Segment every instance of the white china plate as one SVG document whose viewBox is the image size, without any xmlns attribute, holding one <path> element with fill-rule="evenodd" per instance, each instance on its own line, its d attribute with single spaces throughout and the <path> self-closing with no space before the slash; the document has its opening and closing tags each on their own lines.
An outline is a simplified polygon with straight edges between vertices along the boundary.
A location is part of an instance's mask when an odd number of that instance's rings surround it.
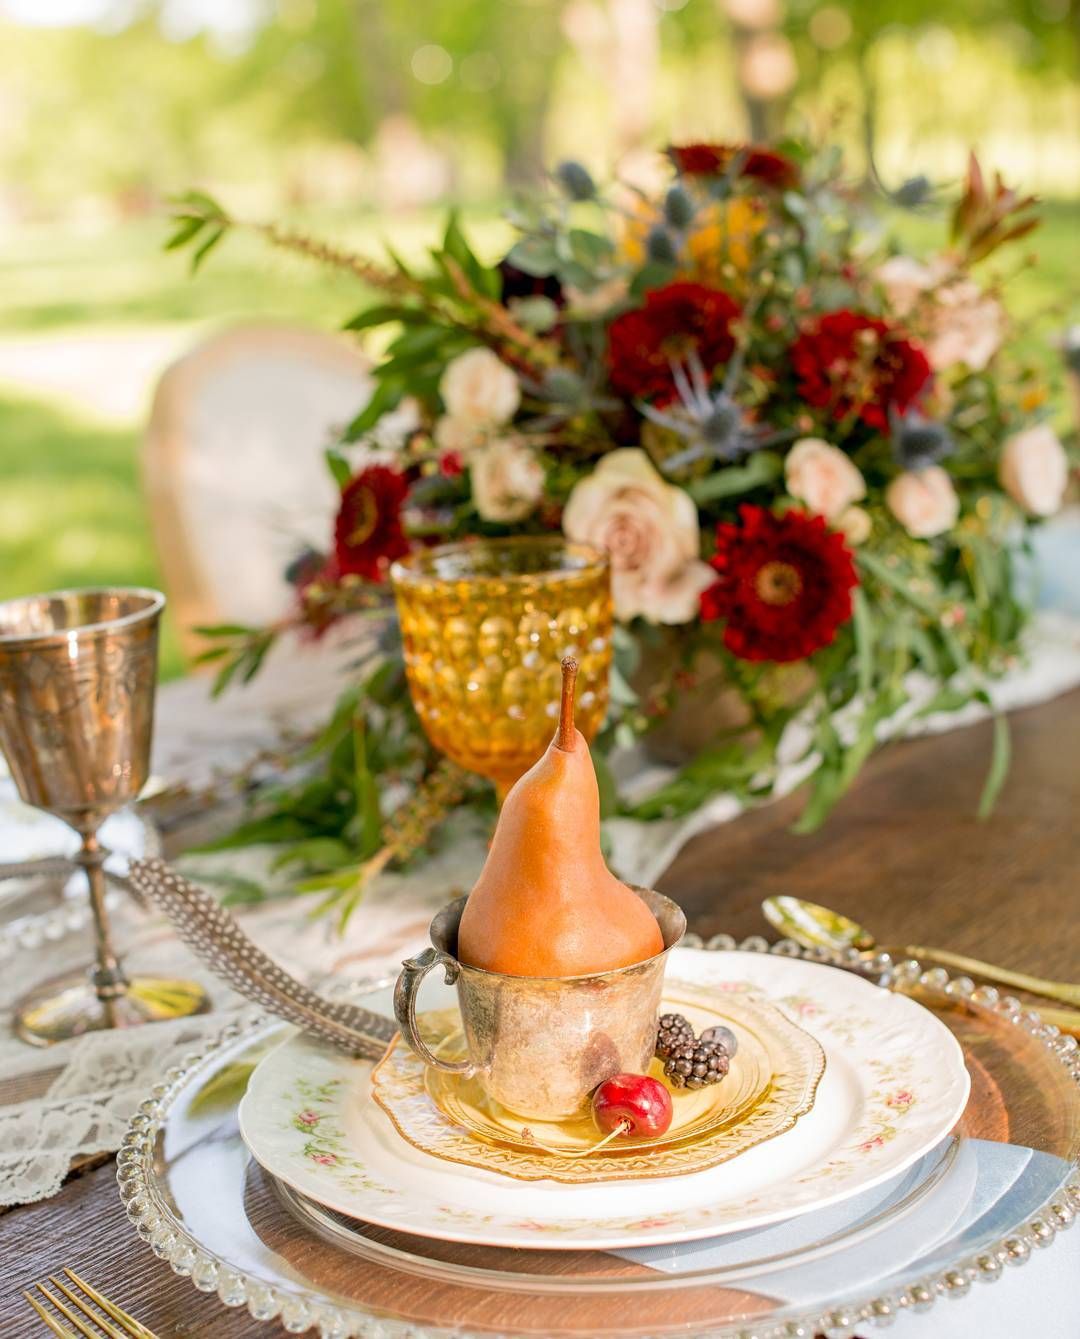
<svg viewBox="0 0 1080 1339">
<path fill-rule="evenodd" d="M 389 1228 L 446 1240 L 520 1248 L 609 1250 L 693 1240 L 752 1228 L 839 1202 L 900 1173 L 937 1145 L 960 1118 L 970 1088 L 961 1048 L 944 1024 L 914 1001 L 827 966 L 765 954 L 676 949 L 669 962 L 668 977 L 725 991 L 757 991 L 818 1039 L 826 1054 L 826 1067 L 813 1108 L 793 1129 L 717 1167 L 686 1176 L 574 1186 L 516 1179 L 439 1160 L 408 1145 L 370 1095 L 371 1062 L 352 1060 L 304 1036 L 293 1036 L 263 1060 L 253 1074 L 239 1112 L 241 1132 L 252 1154 L 267 1171 L 310 1199 L 343 1214 Z M 432 986 L 429 1007 L 449 1007 L 453 990 Z M 369 1007 L 390 1012 L 389 990 L 366 998 Z"/>
</svg>

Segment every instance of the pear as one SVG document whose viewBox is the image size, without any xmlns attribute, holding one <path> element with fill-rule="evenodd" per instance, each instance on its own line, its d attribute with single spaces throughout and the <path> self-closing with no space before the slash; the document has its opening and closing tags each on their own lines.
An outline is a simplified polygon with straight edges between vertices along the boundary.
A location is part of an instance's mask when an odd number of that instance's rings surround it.
<svg viewBox="0 0 1080 1339">
<path fill-rule="evenodd" d="M 657 921 L 643 901 L 608 870 L 601 852 L 599 792 L 587 742 L 572 723 L 577 663 L 569 658 L 563 661 L 562 709 L 557 733 L 541 759 L 514 784 L 503 804 L 484 868 L 466 903 L 459 926 L 457 956 L 462 963 L 501 974 L 535 977 L 567 977 L 604 972 L 640 962 L 661 952 L 665 946 Z"/>
</svg>

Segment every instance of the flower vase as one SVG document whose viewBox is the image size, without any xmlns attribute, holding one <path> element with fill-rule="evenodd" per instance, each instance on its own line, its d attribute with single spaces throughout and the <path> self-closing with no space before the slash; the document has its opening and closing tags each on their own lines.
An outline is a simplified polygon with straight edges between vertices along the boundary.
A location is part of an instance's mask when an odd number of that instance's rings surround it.
<svg viewBox="0 0 1080 1339">
<path fill-rule="evenodd" d="M 647 708 L 670 691 L 670 702 L 653 708 L 658 713 L 640 742 L 649 758 L 664 765 L 683 766 L 708 747 L 737 742 L 751 749 L 761 737 L 743 692 L 731 676 L 728 662 L 709 645 L 687 648 L 687 634 L 676 629 L 662 629 L 659 634 L 642 640 L 640 658 L 630 683 Z M 805 659 L 787 664 L 768 665 L 757 683 L 757 698 L 778 708 L 795 706 L 808 699 L 817 687 L 817 676 Z"/>
</svg>

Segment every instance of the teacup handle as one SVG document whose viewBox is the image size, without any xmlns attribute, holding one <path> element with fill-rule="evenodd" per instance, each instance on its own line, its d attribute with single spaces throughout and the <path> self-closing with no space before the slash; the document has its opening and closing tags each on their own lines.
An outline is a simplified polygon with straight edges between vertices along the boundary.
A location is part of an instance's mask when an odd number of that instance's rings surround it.
<svg viewBox="0 0 1080 1339">
<path fill-rule="evenodd" d="M 394 1012 L 403 1037 L 412 1050 L 428 1065 L 434 1068 L 468 1077 L 476 1072 L 477 1066 L 469 1059 L 451 1062 L 438 1057 L 422 1039 L 417 1026 L 416 1007 L 420 986 L 425 976 L 436 967 L 443 965 L 446 984 L 454 984 L 459 974 L 459 966 L 450 956 L 434 947 L 429 947 L 414 958 L 405 960 L 395 986 L 394 997 Z"/>
</svg>

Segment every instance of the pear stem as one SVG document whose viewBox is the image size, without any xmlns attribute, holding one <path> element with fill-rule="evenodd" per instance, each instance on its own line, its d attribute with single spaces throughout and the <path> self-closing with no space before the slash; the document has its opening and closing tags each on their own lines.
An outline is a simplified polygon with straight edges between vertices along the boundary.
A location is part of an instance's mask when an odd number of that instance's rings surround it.
<svg viewBox="0 0 1080 1339">
<path fill-rule="evenodd" d="M 572 657 L 568 656 L 561 661 L 562 677 L 562 692 L 559 724 L 554 743 L 561 750 L 571 752 L 575 750 L 575 732 L 574 717 L 576 680 L 579 668 L 577 661 Z"/>
</svg>

